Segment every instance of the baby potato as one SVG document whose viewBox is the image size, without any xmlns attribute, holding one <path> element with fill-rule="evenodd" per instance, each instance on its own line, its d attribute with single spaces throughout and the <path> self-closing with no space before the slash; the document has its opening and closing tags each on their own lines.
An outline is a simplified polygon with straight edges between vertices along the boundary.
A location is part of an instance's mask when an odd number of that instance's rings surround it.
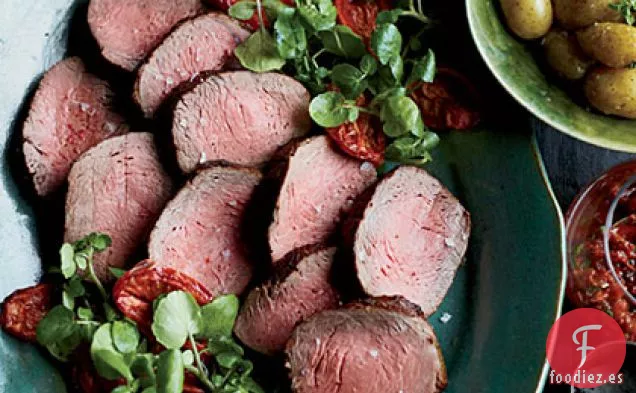
<svg viewBox="0 0 636 393">
<path fill-rule="evenodd" d="M 547 34 L 542 43 L 547 62 L 559 75 L 569 80 L 577 80 L 582 78 L 593 63 L 591 59 L 587 57 L 580 47 L 575 36 L 565 31 L 552 30 Z"/>
<path fill-rule="evenodd" d="M 525 39 L 535 39 L 541 37 L 547 33 L 552 23 L 553 17 L 552 5 L 550 0 L 500 0 L 501 5 L 507 25 L 518 37 Z"/>
<path fill-rule="evenodd" d="M 610 21 L 617 22 L 621 20 L 621 15 L 616 11 L 610 8 L 609 4 L 617 1 L 607 0 L 553 0 L 555 18 L 566 30 L 574 30 L 591 25 L 596 22 L 603 22 Z"/>
<path fill-rule="evenodd" d="M 584 51 L 593 58 L 610 67 L 621 68 L 627 66 L 636 61 L 636 27 L 621 23 L 596 23 L 576 33 L 579 43 Z"/>
<path fill-rule="evenodd" d="M 600 111 L 606 114 L 616 115 L 632 119 L 636 119 L 636 69 L 630 68 L 623 68 L 619 69 L 600 66 L 591 71 L 586 78 L 584 88 L 586 96 L 591 105 Z"/>
</svg>

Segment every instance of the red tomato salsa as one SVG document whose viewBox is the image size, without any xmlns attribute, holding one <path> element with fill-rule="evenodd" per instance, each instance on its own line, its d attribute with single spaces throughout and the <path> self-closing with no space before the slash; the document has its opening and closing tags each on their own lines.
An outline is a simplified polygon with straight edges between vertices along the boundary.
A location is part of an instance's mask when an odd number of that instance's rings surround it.
<svg viewBox="0 0 636 393">
<path fill-rule="evenodd" d="M 574 234 L 578 241 L 572 251 L 567 291 L 569 299 L 578 307 L 593 307 L 605 311 L 617 321 L 625 333 L 627 340 L 636 341 L 636 307 L 613 277 L 605 258 L 602 230 L 609 207 L 622 185 L 622 182 L 613 182 L 611 178 L 606 178 L 591 197 L 597 195 L 605 195 L 598 204 L 596 213 L 583 221 Z M 636 187 L 632 187 L 620 200 L 614 218 L 614 223 L 609 231 L 609 244 L 611 257 L 615 271 L 625 287 L 632 295 L 636 297 Z"/>
</svg>

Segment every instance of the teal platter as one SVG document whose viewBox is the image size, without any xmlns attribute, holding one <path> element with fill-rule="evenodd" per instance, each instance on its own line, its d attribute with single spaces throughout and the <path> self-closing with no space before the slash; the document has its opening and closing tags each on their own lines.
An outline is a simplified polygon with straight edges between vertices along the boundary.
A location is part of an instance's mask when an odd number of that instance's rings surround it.
<svg viewBox="0 0 636 393">
<path fill-rule="evenodd" d="M 550 187 L 528 122 L 517 127 L 504 127 L 487 123 L 470 132 L 454 132 L 443 134 L 440 146 L 434 153 L 434 161 L 427 168 L 447 186 L 471 212 L 473 225 L 469 251 L 445 300 L 430 320 L 436 330 L 447 364 L 449 379 L 448 393 L 480 393 L 541 392 L 546 377 L 545 340 L 552 324 L 560 314 L 565 280 L 563 219 Z M 0 162 L 0 278 L 0 300 L 17 288 L 31 285 L 39 279 L 45 266 L 55 260 L 60 230 L 49 212 L 62 208 L 59 201 L 38 202 L 30 193 L 23 175 L 16 167 L 20 159 L 16 134 L 33 86 L 43 71 L 65 55 L 69 20 L 82 11 L 84 4 L 68 0 L 53 0 L 43 3 L 32 1 L 4 0 L 0 23 L 0 145 L 3 156 Z M 43 351 L 0 333 L 0 392 L 22 393 L 41 392 L 66 392 L 64 381 L 51 360 Z"/>
</svg>

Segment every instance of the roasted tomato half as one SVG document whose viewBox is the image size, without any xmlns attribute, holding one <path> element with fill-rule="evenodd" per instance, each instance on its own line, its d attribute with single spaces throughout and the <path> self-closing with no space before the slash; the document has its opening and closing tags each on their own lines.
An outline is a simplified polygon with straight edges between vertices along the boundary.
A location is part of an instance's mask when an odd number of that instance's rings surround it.
<svg viewBox="0 0 636 393">
<path fill-rule="evenodd" d="M 413 90 L 412 97 L 420 108 L 424 123 L 429 127 L 436 130 L 453 129 L 460 130 L 472 128 L 480 121 L 479 98 L 477 91 L 470 81 L 460 73 L 449 68 L 439 67 L 435 79 L 432 83 L 419 83 Z"/>
<path fill-rule="evenodd" d="M 384 155 L 386 142 L 380 119 L 362 111 L 355 122 L 348 122 L 336 127 L 326 129 L 327 133 L 345 153 L 356 158 L 370 162 L 378 167 L 384 160 Z M 357 101 L 358 106 L 365 106 L 367 100 L 363 95 Z"/>
<path fill-rule="evenodd" d="M 338 22 L 350 28 L 355 33 L 362 37 L 367 43 L 376 26 L 376 17 L 380 11 L 392 8 L 392 4 L 391 0 L 335 0 L 335 5 L 337 9 Z"/>
<path fill-rule="evenodd" d="M 182 273 L 172 268 L 157 266 L 148 260 L 139 264 L 121 277 L 116 283 L 113 289 L 113 299 L 119 310 L 128 318 L 137 323 L 142 331 L 149 334 L 152 317 L 152 302 L 159 296 L 176 290 L 180 290 L 190 293 L 200 305 L 206 304 L 213 300 L 213 296 L 203 285 L 193 278 Z"/>
<path fill-rule="evenodd" d="M 7 332 L 24 341 L 33 342 L 37 342 L 36 329 L 38 324 L 43 319 L 53 306 L 52 301 L 54 291 L 52 284 L 38 284 L 34 286 L 22 289 L 16 291 L 6 298 L 0 311 L 0 326 Z"/>
</svg>

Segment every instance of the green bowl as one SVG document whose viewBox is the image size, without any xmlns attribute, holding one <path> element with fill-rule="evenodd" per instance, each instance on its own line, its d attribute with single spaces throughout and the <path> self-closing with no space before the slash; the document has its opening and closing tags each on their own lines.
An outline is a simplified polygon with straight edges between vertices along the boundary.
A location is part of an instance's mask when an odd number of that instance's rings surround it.
<svg viewBox="0 0 636 393">
<path fill-rule="evenodd" d="M 573 101 L 565 91 L 550 83 L 536 62 L 526 43 L 512 35 L 505 27 L 495 0 L 465 0 L 471 33 L 478 49 L 489 68 L 505 89 L 521 104 L 537 117 L 562 132 L 585 142 L 610 149 L 634 153 L 636 152 L 636 121 L 607 116 L 591 112 Z"/>
<path fill-rule="evenodd" d="M 560 313 L 565 281 L 563 220 L 551 190 L 527 121 L 523 118 L 520 123 L 505 127 L 486 124 L 473 131 L 445 133 L 428 169 L 445 183 L 471 212 L 473 224 L 470 244 L 466 259 L 440 309 L 430 319 L 437 333 L 447 365 L 450 383 L 445 393 L 481 393 L 540 392 L 546 378 L 545 341 L 550 328 Z M 10 15 L 0 27 L 0 158 L 0 301 L 13 290 L 30 285 L 38 280 L 43 262 L 50 264 L 56 261 L 60 229 L 59 222 L 51 229 L 50 215 L 57 217 L 64 207 L 52 201 L 43 202 L 29 196 L 28 183 L 20 169 L 21 155 L 17 136 L 31 89 L 41 73 L 66 54 L 68 38 L 91 37 L 81 24 L 85 17 L 85 6 L 76 7 L 78 2 L 71 0 L 52 0 L 45 2 L 17 0 L 3 0 L 3 15 Z M 0 331 L 0 392 L 23 393 L 40 392 L 61 393 L 65 391 L 64 382 L 48 355 L 34 346 L 20 342 Z M 80 21 L 79 26 L 68 31 L 69 19 Z M 75 47 L 73 52 L 85 55 L 87 49 Z"/>
</svg>

